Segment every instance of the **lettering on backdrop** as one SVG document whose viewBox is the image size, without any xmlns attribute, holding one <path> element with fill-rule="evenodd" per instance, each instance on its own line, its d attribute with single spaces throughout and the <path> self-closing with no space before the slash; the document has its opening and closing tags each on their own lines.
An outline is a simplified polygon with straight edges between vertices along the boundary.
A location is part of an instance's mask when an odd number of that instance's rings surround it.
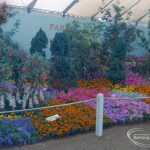
<svg viewBox="0 0 150 150">
<path fill-rule="evenodd" d="M 64 30 L 65 28 L 65 26 L 61 24 L 50 24 L 49 27 L 50 30 Z"/>
</svg>

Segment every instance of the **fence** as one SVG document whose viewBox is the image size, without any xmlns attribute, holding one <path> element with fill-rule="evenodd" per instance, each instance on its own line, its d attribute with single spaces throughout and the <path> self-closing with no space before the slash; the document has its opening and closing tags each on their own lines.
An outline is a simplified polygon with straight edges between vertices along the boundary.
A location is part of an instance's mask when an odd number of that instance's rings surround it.
<svg viewBox="0 0 150 150">
<path fill-rule="evenodd" d="M 79 104 L 93 101 L 97 100 L 96 101 L 96 124 L 95 133 L 97 137 L 99 137 L 103 135 L 103 118 L 104 102 L 104 98 L 106 99 L 110 99 L 115 100 L 113 99 L 117 100 L 115 99 L 122 100 L 130 99 L 134 100 L 137 99 L 135 100 L 139 99 L 142 100 L 140 99 L 145 99 L 150 98 L 150 97 L 145 97 L 129 98 L 120 98 L 108 97 L 104 97 L 104 95 L 100 93 L 100 94 L 97 95 L 96 99 L 85 100 L 77 102 L 75 102 L 64 104 L 57 105 L 44 107 L 36 108 L 28 109 L 20 110 L 6 111 L 0 112 L 0 114 L 16 113 L 19 112 L 33 111 L 40 110 L 48 108 L 48 109 L 53 108 L 59 107 L 63 107 L 71 105 Z"/>
<path fill-rule="evenodd" d="M 96 100 L 96 133 L 95 131 L 96 136 L 102 136 L 103 128 L 103 110 L 104 98 L 103 94 L 98 94 L 96 99 L 85 100 L 83 101 L 76 102 L 65 104 L 56 105 L 52 106 L 43 107 L 30 109 L 20 110 L 6 111 L 0 112 L 0 114 L 4 114 L 13 113 L 22 112 L 31 111 L 40 110 L 48 108 L 51 109 L 49 108 L 64 107 L 70 105 L 80 104 L 82 103 L 94 101 Z"/>
</svg>

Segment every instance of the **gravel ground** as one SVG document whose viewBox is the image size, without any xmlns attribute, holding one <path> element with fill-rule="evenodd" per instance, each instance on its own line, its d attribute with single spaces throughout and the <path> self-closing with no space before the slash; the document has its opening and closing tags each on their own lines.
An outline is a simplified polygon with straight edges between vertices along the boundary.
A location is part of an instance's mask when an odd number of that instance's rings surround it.
<svg viewBox="0 0 150 150">
<path fill-rule="evenodd" d="M 94 133 L 94 132 L 87 133 L 83 134 L 75 135 L 77 136 L 68 137 L 60 139 L 51 139 L 37 143 L 37 144 L 21 146 L 9 147 L 0 147 L 1 150 L 46 150 L 150 150 L 150 146 L 149 148 L 144 148 L 136 145 L 130 142 L 130 141 L 127 137 L 127 131 L 133 128 L 142 128 L 150 131 L 150 123 L 144 123 L 140 124 L 135 124 L 124 126 L 117 126 L 110 128 L 104 130 L 103 135 L 102 137 L 96 137 Z M 150 141 L 149 139 L 149 143 L 150 145 Z"/>
</svg>

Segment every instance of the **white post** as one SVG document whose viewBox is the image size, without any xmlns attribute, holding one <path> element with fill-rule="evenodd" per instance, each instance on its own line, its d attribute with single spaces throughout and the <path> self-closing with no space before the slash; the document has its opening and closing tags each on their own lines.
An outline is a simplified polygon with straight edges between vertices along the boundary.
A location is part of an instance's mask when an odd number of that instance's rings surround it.
<svg viewBox="0 0 150 150">
<path fill-rule="evenodd" d="M 102 137 L 103 129 L 103 114 L 104 100 L 104 95 L 102 94 L 98 94 L 96 100 L 96 136 L 100 137 L 101 135 Z"/>
</svg>

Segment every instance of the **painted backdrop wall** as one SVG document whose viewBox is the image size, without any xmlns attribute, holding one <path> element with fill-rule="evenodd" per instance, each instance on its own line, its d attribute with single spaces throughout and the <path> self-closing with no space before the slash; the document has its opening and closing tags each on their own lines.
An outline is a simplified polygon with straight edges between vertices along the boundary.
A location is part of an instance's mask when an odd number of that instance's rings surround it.
<svg viewBox="0 0 150 150">
<path fill-rule="evenodd" d="M 56 32 L 58 32 L 62 31 L 65 27 L 66 24 L 73 21 L 73 20 L 77 20 L 76 18 L 70 17 L 62 17 L 61 15 L 53 14 L 49 14 L 36 11 L 31 11 L 33 12 L 28 13 L 26 9 L 15 9 L 14 11 L 18 13 L 14 16 L 14 18 L 9 19 L 7 23 L 3 25 L 3 27 L 4 31 L 8 31 L 12 29 L 13 25 L 18 18 L 20 21 L 20 23 L 18 31 L 14 36 L 13 39 L 14 41 L 19 42 L 18 43 L 20 47 L 28 52 L 30 52 L 29 51 L 31 44 L 30 44 L 32 39 L 41 27 L 44 31 L 45 31 L 49 40 L 48 47 L 49 48 L 45 49 L 47 58 L 51 57 L 50 56 L 50 48 L 49 50 L 50 44 L 50 39 L 51 41 L 54 37 Z M 88 19 L 77 19 L 79 20 L 83 22 L 89 22 L 89 20 Z"/>
<path fill-rule="evenodd" d="M 20 47 L 28 52 L 30 52 L 29 51 L 31 44 L 30 44 L 32 39 L 41 27 L 44 31 L 45 31 L 49 40 L 48 47 L 49 48 L 45 49 L 47 59 L 48 58 L 50 58 L 50 39 L 51 41 L 54 37 L 56 32 L 58 32 L 62 31 L 65 27 L 66 24 L 73 21 L 74 20 L 78 20 L 76 19 L 78 18 L 71 17 L 65 16 L 67 17 L 61 17 L 63 16 L 52 13 L 51 14 L 39 12 L 37 11 L 31 11 L 29 14 L 26 9 L 23 9 L 19 8 L 12 11 L 18 12 L 15 16 L 14 18 L 9 19 L 7 23 L 3 25 L 4 32 L 5 31 L 10 31 L 13 26 L 13 25 L 18 18 L 20 20 L 20 24 L 18 32 L 17 32 L 13 38 L 14 41 L 18 42 L 18 43 Z M 137 47 L 135 51 L 133 53 L 136 55 L 142 55 L 146 54 L 146 50 Z M 88 19 L 78 19 L 80 21 L 85 23 L 91 21 Z M 144 26 L 139 27 L 143 29 L 146 31 Z"/>
</svg>

